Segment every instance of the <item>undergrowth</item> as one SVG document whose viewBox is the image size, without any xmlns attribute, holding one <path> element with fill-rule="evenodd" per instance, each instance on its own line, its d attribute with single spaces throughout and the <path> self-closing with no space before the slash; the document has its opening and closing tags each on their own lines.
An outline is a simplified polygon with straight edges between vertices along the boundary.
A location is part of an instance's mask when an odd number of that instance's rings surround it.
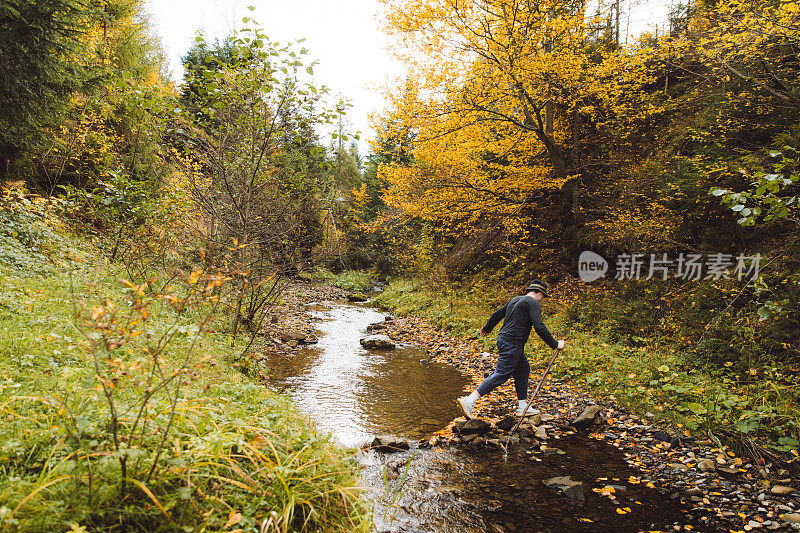
<svg viewBox="0 0 800 533">
<path fill-rule="evenodd" d="M 171 284 L 157 290 L 125 281 L 122 269 L 97 256 L 92 246 L 51 221 L 53 205 L 38 199 L 25 204 L 4 198 L 0 214 L 0 404 L 4 421 L 0 429 L 0 528 L 15 531 L 369 531 L 370 515 L 358 492 L 352 455 L 318 433 L 287 399 L 257 384 L 229 365 L 231 345 L 221 331 L 214 290 L 225 279 L 197 271 L 177 274 Z"/>
<path fill-rule="evenodd" d="M 363 270 L 351 270 L 343 271 L 337 274 L 323 267 L 317 267 L 312 270 L 303 272 L 298 276 L 304 279 L 315 282 L 325 282 L 340 288 L 351 291 L 364 292 L 372 288 L 373 282 L 373 273 Z"/>
<path fill-rule="evenodd" d="M 351 270 L 349 271 L 345 271 L 333 277 L 330 281 L 335 286 L 351 291 L 360 291 L 358 292 L 368 291 L 372 286 L 372 275 L 370 272 L 361 270 Z"/>
</svg>

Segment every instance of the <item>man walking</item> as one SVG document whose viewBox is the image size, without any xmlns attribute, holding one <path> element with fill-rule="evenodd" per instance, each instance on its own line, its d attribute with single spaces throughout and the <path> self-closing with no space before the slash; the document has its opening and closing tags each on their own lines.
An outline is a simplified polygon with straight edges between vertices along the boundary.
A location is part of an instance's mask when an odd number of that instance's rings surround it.
<svg viewBox="0 0 800 533">
<path fill-rule="evenodd" d="M 524 354 L 524 347 L 533 328 L 549 347 L 562 350 L 565 346 L 565 340 L 555 340 L 542 321 L 540 301 L 547 296 L 548 284 L 536 278 L 524 290 L 524 294 L 514 298 L 493 313 L 486 324 L 478 330 L 479 336 L 486 337 L 503 318 L 504 322 L 497 336 L 498 359 L 496 369 L 468 396 L 458 398 L 458 403 L 467 418 L 471 418 L 471 411 L 478 398 L 487 394 L 513 377 L 519 405 L 516 416 L 539 414 L 539 411 L 529 407 L 527 412 L 523 413 L 527 403 L 528 380 L 530 371 L 530 366 Z"/>
</svg>

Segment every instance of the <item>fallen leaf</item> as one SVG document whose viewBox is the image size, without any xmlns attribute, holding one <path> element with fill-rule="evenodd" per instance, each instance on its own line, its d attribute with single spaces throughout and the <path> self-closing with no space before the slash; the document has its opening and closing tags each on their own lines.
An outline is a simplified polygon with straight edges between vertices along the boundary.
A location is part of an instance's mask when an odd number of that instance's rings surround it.
<svg viewBox="0 0 800 533">
<path fill-rule="evenodd" d="M 230 527 L 239 523 L 242 519 L 242 515 L 238 512 L 236 510 L 232 510 L 229 515 L 228 520 L 222 529 L 226 529 Z"/>
</svg>

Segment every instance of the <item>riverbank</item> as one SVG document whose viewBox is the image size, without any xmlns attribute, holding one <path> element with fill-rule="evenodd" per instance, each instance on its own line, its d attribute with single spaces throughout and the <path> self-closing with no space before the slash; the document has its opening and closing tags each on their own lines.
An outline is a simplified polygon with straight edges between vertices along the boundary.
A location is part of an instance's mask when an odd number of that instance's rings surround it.
<svg viewBox="0 0 800 533">
<path fill-rule="evenodd" d="M 694 437 L 683 427 L 663 423 L 669 418 L 650 412 L 636 413 L 616 402 L 613 394 L 597 398 L 562 374 L 548 380 L 535 405 L 553 418 L 546 430 L 547 438 L 535 441 L 540 448 L 575 431 L 568 425 L 586 406 L 598 404 L 603 410 L 598 422 L 590 431 L 590 437 L 609 443 L 624 452 L 628 464 L 642 473 L 627 482 L 650 484 L 672 499 L 684 501 L 687 516 L 686 528 L 692 528 L 691 523 L 705 524 L 708 528 L 729 531 L 747 531 L 756 530 L 785 531 L 800 530 L 800 498 L 798 480 L 783 466 L 763 459 L 742 456 L 718 442 Z M 493 369 L 496 357 L 487 350 L 492 345 L 471 335 L 469 325 L 456 323 L 455 329 L 467 336 L 455 335 L 418 317 L 405 316 L 383 324 L 382 332 L 397 340 L 425 346 L 431 359 L 455 365 L 470 377 L 475 386 Z M 496 424 L 512 412 L 516 403 L 512 386 L 507 384 L 491 395 L 481 399 L 476 406 L 476 415 Z M 534 376 L 543 369 L 548 354 L 546 350 L 537 349 L 530 355 Z M 445 442 L 460 442 L 460 436 L 453 434 L 453 424 L 438 435 Z M 391 305 L 393 296 L 379 298 L 382 303 Z M 432 315 L 441 322 L 441 316 Z"/>
<path fill-rule="evenodd" d="M 0 428 L 0 527 L 14 531 L 161 531 L 181 528 L 192 530 L 280 531 L 318 528 L 328 531 L 369 531 L 372 522 L 354 481 L 358 470 L 351 454 L 321 435 L 284 395 L 274 393 L 230 365 L 237 352 L 224 332 L 225 319 L 211 300 L 199 300 L 197 286 L 213 287 L 214 278 L 199 271 L 176 273 L 168 286 L 157 292 L 125 282 L 124 266 L 108 263 L 92 242 L 71 232 L 49 201 L 33 198 L 3 200 L 0 210 L 0 395 L 4 421 Z"/>
</svg>

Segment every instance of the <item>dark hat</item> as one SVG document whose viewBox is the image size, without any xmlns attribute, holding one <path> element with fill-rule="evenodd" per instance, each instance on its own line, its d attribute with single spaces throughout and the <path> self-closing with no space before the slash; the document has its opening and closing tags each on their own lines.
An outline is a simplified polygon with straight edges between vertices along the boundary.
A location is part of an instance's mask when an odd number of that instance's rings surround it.
<svg viewBox="0 0 800 533">
<path fill-rule="evenodd" d="M 537 291 L 542 293 L 545 297 L 549 297 L 548 290 L 548 286 L 545 282 L 538 279 L 534 279 L 524 290 L 525 293 L 532 291 Z"/>
</svg>

